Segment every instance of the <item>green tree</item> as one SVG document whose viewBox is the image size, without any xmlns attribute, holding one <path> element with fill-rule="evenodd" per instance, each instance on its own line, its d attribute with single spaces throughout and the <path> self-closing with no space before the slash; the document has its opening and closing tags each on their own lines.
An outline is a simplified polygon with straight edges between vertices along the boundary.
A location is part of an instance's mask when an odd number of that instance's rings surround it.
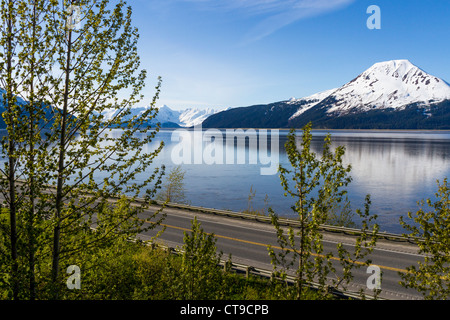
<svg viewBox="0 0 450 320">
<path fill-rule="evenodd" d="M 158 200 L 176 203 L 187 203 L 187 200 L 185 196 L 184 177 L 186 172 L 180 165 L 173 168 L 166 177 L 166 181 L 163 184 L 161 189 L 157 195 L 156 199 Z"/>
<path fill-rule="evenodd" d="M 339 203 L 331 203 L 328 209 L 328 212 L 326 212 L 327 218 L 325 224 L 350 228 L 356 228 L 357 226 L 356 222 L 354 221 L 355 215 L 352 209 L 351 204 L 347 196 Z"/>
<path fill-rule="evenodd" d="M 25 103 L 22 103 L 19 122 L 16 127 L 22 127 L 24 142 L 21 146 L 20 157 L 19 161 L 23 164 L 20 169 L 20 176 L 25 182 L 20 183 L 20 194 L 27 195 L 28 201 L 21 202 L 20 215 L 23 221 L 23 230 L 21 239 L 24 244 L 23 252 L 29 262 L 25 271 L 29 288 L 29 298 L 34 300 L 36 296 L 37 279 L 35 269 L 36 261 L 41 258 L 38 256 L 39 241 L 43 238 L 39 236 L 45 232 L 43 221 L 46 211 L 44 204 L 47 198 L 42 192 L 41 186 L 45 185 L 48 177 L 41 168 L 41 173 L 36 175 L 36 163 L 41 159 L 49 145 L 48 141 L 41 136 L 47 122 L 46 117 L 48 113 L 48 105 L 45 101 L 48 91 L 46 87 L 38 84 L 50 74 L 51 58 L 55 52 L 55 48 L 49 45 L 49 40 L 45 36 L 46 13 L 45 9 L 49 2 L 48 0 L 32 0 L 18 2 L 19 9 L 17 18 L 20 26 L 18 37 L 19 45 L 21 49 L 17 54 L 18 59 L 21 63 L 20 73 L 18 77 L 22 83 L 20 90 L 14 93 L 20 96 Z"/>
<path fill-rule="evenodd" d="M 424 255 L 424 261 L 418 263 L 418 266 L 410 266 L 406 268 L 407 273 L 399 273 L 402 279 L 401 283 L 404 287 L 413 288 L 422 293 L 425 299 L 442 299 L 446 300 L 450 298 L 450 187 L 446 177 L 441 184 L 438 180 L 438 189 L 435 202 L 429 199 L 419 201 L 420 208 L 416 213 L 408 212 L 409 222 L 400 216 L 400 224 L 410 233 L 404 235 L 413 239 L 419 246 L 419 253 Z M 426 210 L 425 205 L 427 205 L 430 210 Z"/>
<path fill-rule="evenodd" d="M 3 50 L 0 74 L 6 93 L 2 96 L 6 112 L 2 114 L 8 133 L 2 141 L 2 151 L 8 160 L 3 171 L 2 189 L 8 190 L 2 215 L 9 214 L 8 219 L 0 219 L 9 227 L 8 236 L 10 240 L 2 254 L 2 279 L 9 296 L 16 298 L 61 298 L 65 285 L 63 268 L 81 261 L 84 252 L 107 244 L 124 237 L 131 238 L 145 229 L 155 227 L 164 217 L 159 210 L 136 218 L 145 210 L 161 184 L 164 166 L 150 169 L 150 165 L 163 147 L 163 143 L 153 152 L 144 152 L 142 148 L 153 139 L 160 127 L 150 128 L 149 123 L 157 114 L 156 101 L 159 95 L 161 79 L 157 83 L 156 92 L 147 110 L 139 116 L 130 116 L 132 107 L 142 102 L 144 98 L 141 92 L 145 85 L 147 72 L 140 69 L 140 60 L 137 53 L 138 31 L 132 24 L 132 11 L 125 1 L 91 0 L 69 1 L 43 0 L 2 0 L 2 29 L 0 45 Z M 81 11 L 81 22 L 76 29 L 67 22 L 75 7 Z M 130 209 L 115 211 L 110 199 L 122 199 Z M 107 110 L 115 110 L 114 118 L 108 120 L 103 116 Z M 136 197 L 144 197 L 147 201 L 136 203 Z M 46 184 L 55 185 L 50 193 Z M 146 219 L 155 221 L 151 224 L 144 224 Z"/>
<path fill-rule="evenodd" d="M 17 219 L 19 202 L 18 204 L 16 185 L 17 174 L 16 170 L 17 158 L 17 148 L 21 135 L 20 128 L 17 128 L 17 119 L 19 106 L 17 104 L 17 99 L 15 95 L 18 85 L 16 77 L 18 64 L 14 64 L 15 50 L 18 45 L 17 34 L 17 23 L 16 19 L 18 7 L 15 1 L 10 0 L 8 1 L 1 1 L 1 18 L 2 22 L 0 44 L 2 50 L 0 53 L 0 66 L 1 84 L 4 91 L 2 93 L 2 101 L 5 111 L 2 115 L 4 121 L 7 126 L 7 135 L 2 140 L 2 147 L 8 160 L 5 164 L 5 169 L 3 173 L 6 178 L 1 188 L 6 191 L 4 195 L 9 208 L 7 212 L 9 215 L 9 259 L 7 259 L 7 268 L 10 270 L 12 291 L 12 295 L 14 299 L 18 299 L 19 293 L 19 268 Z"/>
<path fill-rule="evenodd" d="M 213 234 L 208 234 L 203 231 L 200 224 L 195 217 L 192 223 L 191 233 L 184 233 L 184 239 L 181 269 L 181 287 L 180 289 L 181 299 L 217 299 L 220 292 L 219 288 L 222 281 L 222 274 L 218 267 L 222 254 L 217 254 L 216 239 Z"/>
<path fill-rule="evenodd" d="M 331 147 L 331 138 L 328 134 L 324 140 L 322 157 L 318 158 L 311 148 L 312 135 L 311 131 L 312 127 L 311 123 L 304 127 L 300 146 L 297 145 L 295 130 L 290 131 L 286 145 L 286 150 L 292 169 L 279 167 L 281 183 L 285 191 L 285 196 L 291 196 L 295 201 L 292 209 L 298 216 L 298 227 L 283 228 L 278 221 L 278 217 L 271 208 L 270 215 L 277 232 L 278 244 L 283 249 L 277 252 L 269 245 L 269 251 L 276 274 L 284 278 L 290 269 L 294 268 L 296 279 L 296 299 L 303 299 L 304 287 L 313 282 L 318 283 L 320 292 L 326 293 L 327 286 L 342 287 L 351 280 L 351 268 L 358 268 L 361 264 L 357 262 L 369 254 L 375 245 L 376 239 L 377 225 L 370 232 L 368 222 L 377 216 L 370 217 L 369 213 L 370 197 L 366 199 L 366 209 L 364 213 L 357 211 L 363 218 L 364 226 L 361 231 L 361 235 L 355 242 L 355 250 L 352 254 L 344 248 L 342 244 L 338 244 L 337 249 L 340 258 L 334 258 L 332 252 L 324 252 L 321 230 L 321 226 L 329 220 L 329 213 L 332 208 L 346 200 L 346 187 L 352 180 L 348 175 L 351 170 L 351 166 L 344 166 L 342 159 L 346 149 L 341 145 L 332 152 Z M 339 260 L 343 271 L 340 275 L 333 264 L 333 260 Z M 330 283 L 326 277 L 336 273 L 336 280 Z M 368 265 L 371 261 L 367 260 L 364 264 Z"/>
</svg>

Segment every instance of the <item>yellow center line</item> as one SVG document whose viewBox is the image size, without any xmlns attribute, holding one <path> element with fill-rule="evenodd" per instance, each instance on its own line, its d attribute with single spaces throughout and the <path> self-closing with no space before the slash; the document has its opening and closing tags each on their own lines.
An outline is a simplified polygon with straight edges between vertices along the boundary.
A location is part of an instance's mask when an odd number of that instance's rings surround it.
<svg viewBox="0 0 450 320">
<path fill-rule="evenodd" d="M 226 236 L 220 235 L 213 233 L 206 233 L 204 234 L 213 235 L 217 238 L 220 238 L 234 241 L 244 243 L 250 244 L 258 246 L 262 246 L 267 248 L 269 246 L 266 244 L 237 238 Z M 409 273 L 409 271 L 403 269 L 392 267 L 376 265 L 381 269 L 382 269 L 401 272 L 404 273 Z M 187 228 L 175 226 L 164 224 L 161 223 L 160 225 L 167 228 L 175 229 L 189 232 L 193 230 Z M 312 256 L 316 256 L 320 257 L 325 258 L 326 256 L 318 254 L 312 253 L 311 254 Z M 282 250 L 289 250 L 276 246 L 271 246 L 272 248 Z M 341 261 L 341 259 L 336 257 L 330 257 L 330 259 L 338 261 Z M 365 265 L 365 263 L 358 261 L 354 261 L 354 263 L 361 265 Z M 154 224 L 154 222 L 146 221 L 145 222 Z"/>
</svg>

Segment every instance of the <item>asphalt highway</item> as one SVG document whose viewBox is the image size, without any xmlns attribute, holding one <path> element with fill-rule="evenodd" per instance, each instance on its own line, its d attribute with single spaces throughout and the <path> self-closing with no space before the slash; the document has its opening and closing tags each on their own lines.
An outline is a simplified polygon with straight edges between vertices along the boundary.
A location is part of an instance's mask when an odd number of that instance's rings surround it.
<svg viewBox="0 0 450 320">
<path fill-rule="evenodd" d="M 274 270 L 268 252 L 268 244 L 275 250 L 281 250 L 277 240 L 275 228 L 268 222 L 259 222 L 253 219 L 246 219 L 193 211 L 180 208 L 166 207 L 163 211 L 166 216 L 162 224 L 140 235 L 143 240 L 150 240 L 165 226 L 164 231 L 155 241 L 169 247 L 182 248 L 184 233 L 191 231 L 191 222 L 196 216 L 204 231 L 214 235 L 217 240 L 217 250 L 222 252 L 224 260 L 231 254 L 232 262 L 270 271 Z M 381 293 L 378 297 L 393 300 L 400 300 L 423 299 L 422 295 L 411 289 L 407 289 L 399 284 L 400 279 L 399 272 L 406 272 L 406 267 L 417 264 L 425 258 L 418 253 L 418 247 L 408 242 L 380 239 L 375 249 L 369 257 L 372 265 L 378 266 L 382 272 Z M 324 232 L 323 237 L 324 253 L 333 252 L 334 257 L 338 257 L 336 247 L 340 242 L 351 251 L 356 237 L 339 233 Z M 362 266 L 353 272 L 354 278 L 351 284 L 347 285 L 347 290 L 357 292 L 362 288 L 369 296 L 372 292 L 367 289 L 367 281 L 371 275 L 368 271 L 366 266 Z M 155 204 L 142 213 L 142 219 L 146 219 L 159 209 Z M 339 259 L 333 258 L 333 263 L 339 271 Z M 148 224 L 152 225 L 153 218 Z"/>
<path fill-rule="evenodd" d="M 281 249 L 277 241 L 275 229 L 271 224 L 247 219 L 223 216 L 168 207 L 163 210 L 167 216 L 161 225 L 141 235 L 143 240 L 149 240 L 164 226 L 165 230 L 156 241 L 172 248 L 182 247 L 184 232 L 191 232 L 191 221 L 196 217 L 205 232 L 214 234 L 217 240 L 217 249 L 222 252 L 225 259 L 231 254 L 232 262 L 269 270 L 273 270 L 268 252 L 268 245 L 272 246 L 276 251 Z M 418 246 L 407 242 L 379 239 L 375 249 L 369 257 L 371 264 L 379 267 L 382 272 L 380 298 L 398 300 L 422 299 L 422 295 L 411 289 L 407 289 L 399 284 L 400 279 L 399 272 L 406 272 L 406 267 L 414 265 L 423 260 L 423 256 L 418 253 Z M 339 233 L 331 233 L 325 232 L 323 240 L 324 253 L 333 252 L 335 257 L 338 257 L 336 247 L 339 242 L 351 251 L 356 237 Z M 356 292 L 362 289 L 371 295 L 371 291 L 367 289 L 367 282 L 372 273 L 368 273 L 367 266 L 362 266 L 353 272 L 354 278 L 351 284 L 347 286 L 347 290 Z M 158 208 L 154 206 L 149 208 L 143 215 L 152 213 Z M 339 266 L 339 259 L 333 258 L 334 265 Z"/>
</svg>

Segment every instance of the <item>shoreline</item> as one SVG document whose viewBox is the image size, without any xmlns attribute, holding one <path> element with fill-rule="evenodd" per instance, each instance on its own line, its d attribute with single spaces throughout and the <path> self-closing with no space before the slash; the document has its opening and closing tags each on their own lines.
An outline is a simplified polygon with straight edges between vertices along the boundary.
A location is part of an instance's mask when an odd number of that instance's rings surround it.
<svg viewBox="0 0 450 320">
<path fill-rule="evenodd" d="M 425 132 L 450 133 L 450 129 L 313 129 L 310 131 L 338 131 L 361 132 L 409 132 L 416 133 Z M 289 131 L 292 129 L 284 128 L 201 128 L 202 131 L 210 130 L 211 129 L 224 131 L 225 130 L 274 130 L 285 131 Z M 165 130 L 169 131 L 181 129 L 185 130 L 192 131 L 196 129 L 195 127 L 181 127 L 177 128 L 160 128 L 160 131 Z M 303 128 L 295 128 L 296 131 L 301 131 Z"/>
</svg>

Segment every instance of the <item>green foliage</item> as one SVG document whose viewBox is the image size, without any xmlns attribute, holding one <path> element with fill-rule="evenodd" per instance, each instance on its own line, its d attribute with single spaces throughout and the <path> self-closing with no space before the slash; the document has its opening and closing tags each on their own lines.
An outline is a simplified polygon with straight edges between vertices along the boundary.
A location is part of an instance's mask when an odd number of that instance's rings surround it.
<svg viewBox="0 0 450 320">
<path fill-rule="evenodd" d="M 185 196 L 184 177 L 186 172 L 180 165 L 173 168 L 166 177 L 166 181 L 163 184 L 159 193 L 157 194 L 156 199 L 158 200 L 176 203 L 188 203 L 188 202 Z"/>
<path fill-rule="evenodd" d="M 192 228 L 190 233 L 184 233 L 184 240 L 181 268 L 181 286 L 179 289 L 180 298 L 192 300 L 218 298 L 213 295 L 220 291 L 221 275 L 217 270 L 219 264 L 221 259 L 221 254 L 217 255 L 216 240 L 213 234 L 208 234 L 203 231 L 200 224 L 195 217 L 192 223 Z"/>
<path fill-rule="evenodd" d="M 35 0 L 0 0 L 1 15 L 0 44 L 0 82 L 6 93 L 1 96 L 4 108 L 2 115 L 8 134 L 2 138 L 1 151 L 5 164 L 1 171 L 0 185 L 5 199 L 3 203 L 9 216 L 2 231 L 5 244 L 2 252 L 0 277 L 7 296 L 15 299 L 58 298 L 64 287 L 64 268 L 69 265 L 87 263 L 88 252 L 124 238 L 131 238 L 147 228 L 154 228 L 165 216 L 158 211 L 145 217 L 156 222 L 144 225 L 144 221 L 137 219 L 137 215 L 147 208 L 149 200 L 155 196 L 164 173 L 164 167 L 148 169 L 163 147 L 163 143 L 154 151 L 144 153 L 144 148 L 157 134 L 159 127 L 152 128 L 147 125 L 157 114 L 156 102 L 162 81 L 158 79 L 155 94 L 144 114 L 130 118 L 131 108 L 142 101 L 147 71 L 140 69 L 140 60 L 137 53 L 138 31 L 132 24 L 132 11 L 125 1 L 93 0 L 71 1 Z M 75 29 L 68 28 L 67 20 L 71 4 L 81 7 L 82 23 Z M 115 116 L 106 122 L 103 113 L 109 110 L 116 110 Z M 110 199 L 118 199 L 118 211 L 111 206 Z M 147 200 L 138 205 L 132 200 L 142 196 Z M 49 193 L 47 184 L 55 185 Z M 119 132 L 113 129 L 119 126 L 124 129 Z M 97 232 L 90 230 L 95 225 Z"/>
<path fill-rule="evenodd" d="M 430 199 L 419 201 L 420 209 L 415 213 L 409 212 L 408 217 L 411 221 L 407 221 L 401 216 L 400 221 L 401 225 L 409 232 L 408 236 L 415 240 L 420 248 L 419 253 L 425 256 L 424 261 L 418 263 L 418 266 L 410 266 L 406 268 L 407 273 L 399 273 L 402 279 L 401 284 L 406 287 L 413 288 L 422 293 L 425 299 L 441 299 L 448 300 L 450 297 L 450 187 L 446 178 L 441 184 L 438 180 L 438 190 L 436 194 L 436 199 L 434 202 Z M 426 212 L 425 203 L 430 210 Z"/>
<path fill-rule="evenodd" d="M 351 207 L 351 203 L 346 196 L 340 203 L 334 202 L 331 203 L 326 213 L 327 217 L 325 224 L 350 228 L 356 228 L 357 226 L 355 220 L 355 215 Z"/>
<path fill-rule="evenodd" d="M 193 220 L 191 232 L 185 234 L 185 243 L 180 254 L 154 247 L 142 242 L 131 242 L 124 239 L 117 240 L 101 247 L 92 248 L 83 252 L 78 261 L 81 271 L 81 288 L 77 290 L 62 289 L 60 298 L 74 300 L 159 300 L 190 299 L 216 300 L 220 299 L 233 300 L 256 300 L 291 299 L 294 293 L 293 286 L 288 286 L 283 282 L 271 280 L 250 275 L 248 278 L 229 271 L 224 271 L 222 267 L 218 265 L 221 255 L 217 255 L 215 245 L 216 240 L 212 234 L 206 234 L 201 228 L 199 223 Z M 304 295 L 310 299 L 319 298 L 313 291 L 307 291 Z"/>
<path fill-rule="evenodd" d="M 295 202 L 291 209 L 298 215 L 299 226 L 295 228 L 291 227 L 285 229 L 279 225 L 277 215 L 270 209 L 272 221 L 277 233 L 278 243 L 282 250 L 275 251 L 270 245 L 268 248 L 276 274 L 283 279 L 291 269 L 295 269 L 296 281 L 296 299 L 304 299 L 304 287 L 313 282 L 318 284 L 320 292 L 326 297 L 330 285 L 337 288 L 346 290 L 344 286 L 352 279 L 351 269 L 360 267 L 361 263 L 356 262 L 367 256 L 375 246 L 378 229 L 376 224 L 371 231 L 368 224 L 377 217 L 369 215 L 370 197 L 366 198 L 366 209 L 364 213 L 357 211 L 363 220 L 363 224 L 361 236 L 357 238 L 354 253 L 347 251 L 342 244 L 338 244 L 340 268 L 331 263 L 335 260 L 331 252 L 324 252 L 323 237 L 319 227 L 336 217 L 330 214 L 335 214 L 336 206 L 344 202 L 344 208 L 348 206 L 345 187 L 352 181 L 348 174 L 351 170 L 350 166 L 345 167 L 343 163 L 344 147 L 340 146 L 332 152 L 330 135 L 325 136 L 322 157 L 318 158 L 310 147 L 312 139 L 311 129 L 312 125 L 308 124 L 303 129 L 301 144 L 298 148 L 295 130 L 290 131 L 286 145 L 286 150 L 292 169 L 279 168 L 281 183 L 285 191 L 285 196 L 291 196 Z M 329 276 L 334 274 L 336 278 L 330 283 Z M 336 269 L 341 269 L 343 273 L 337 273 Z M 370 261 L 363 263 L 367 266 Z"/>
</svg>

